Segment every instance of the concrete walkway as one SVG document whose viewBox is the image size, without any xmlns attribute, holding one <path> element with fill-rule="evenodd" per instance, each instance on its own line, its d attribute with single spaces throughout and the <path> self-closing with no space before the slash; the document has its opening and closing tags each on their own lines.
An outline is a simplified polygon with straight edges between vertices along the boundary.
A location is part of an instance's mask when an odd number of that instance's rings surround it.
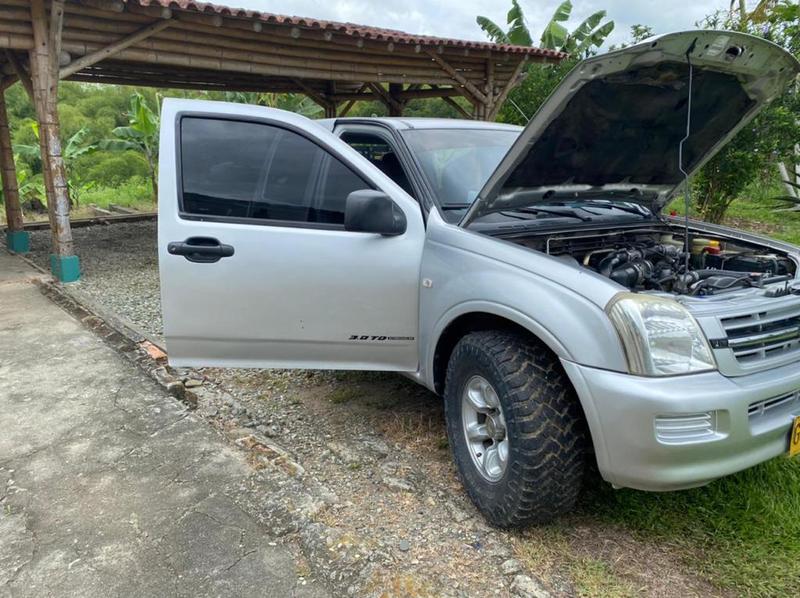
<svg viewBox="0 0 800 598">
<path fill-rule="evenodd" d="M 45 298 L 29 280 L 38 275 L 17 258 L 0 249 L 0 597 L 13 596 L 325 596 L 325 591 L 311 583 L 300 582 L 292 553 L 234 503 L 237 491 L 253 473 L 243 455 L 65 312 Z"/>
</svg>

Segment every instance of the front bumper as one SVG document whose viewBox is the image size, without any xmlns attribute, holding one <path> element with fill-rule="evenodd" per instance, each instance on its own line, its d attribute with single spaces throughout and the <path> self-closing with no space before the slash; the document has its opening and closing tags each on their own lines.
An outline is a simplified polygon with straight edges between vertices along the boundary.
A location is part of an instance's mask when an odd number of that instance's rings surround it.
<svg viewBox="0 0 800 598">
<path fill-rule="evenodd" d="M 578 394 L 588 421 L 600 471 L 605 480 L 617 486 L 652 491 L 676 490 L 703 485 L 715 479 L 747 468 L 787 452 L 790 428 L 794 415 L 800 415 L 800 364 L 796 363 L 747 376 L 728 378 L 716 372 L 666 378 L 647 378 L 586 367 L 567 361 L 561 361 Z M 656 419 L 707 413 L 713 413 L 715 432 L 702 439 L 666 442 L 657 435 Z M 777 407 L 754 414 L 747 413 L 751 406 L 774 399 L 793 395 L 795 399 L 779 403 Z"/>
</svg>

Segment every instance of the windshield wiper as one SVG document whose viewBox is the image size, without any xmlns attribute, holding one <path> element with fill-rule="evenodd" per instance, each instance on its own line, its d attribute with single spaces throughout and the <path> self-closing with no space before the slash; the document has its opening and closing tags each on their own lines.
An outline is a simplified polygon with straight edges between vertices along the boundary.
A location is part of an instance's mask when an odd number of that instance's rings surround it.
<svg viewBox="0 0 800 598">
<path fill-rule="evenodd" d="M 556 216 L 567 217 L 578 219 L 584 222 L 592 221 L 592 217 L 580 215 L 575 208 L 557 209 L 542 207 L 524 207 L 522 208 L 514 208 L 507 211 L 534 214 L 542 213 L 549 214 Z"/>
</svg>

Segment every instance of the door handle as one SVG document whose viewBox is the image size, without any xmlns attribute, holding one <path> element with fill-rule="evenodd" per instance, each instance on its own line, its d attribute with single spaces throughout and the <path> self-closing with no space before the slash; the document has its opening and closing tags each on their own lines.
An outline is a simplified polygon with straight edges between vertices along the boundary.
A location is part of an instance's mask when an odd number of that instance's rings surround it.
<svg viewBox="0 0 800 598">
<path fill-rule="evenodd" d="M 169 254 L 183 256 L 189 261 L 197 263 L 214 263 L 225 257 L 230 257 L 234 255 L 234 250 L 233 246 L 220 243 L 218 239 L 207 237 L 191 237 L 183 241 L 170 242 L 167 249 Z"/>
</svg>

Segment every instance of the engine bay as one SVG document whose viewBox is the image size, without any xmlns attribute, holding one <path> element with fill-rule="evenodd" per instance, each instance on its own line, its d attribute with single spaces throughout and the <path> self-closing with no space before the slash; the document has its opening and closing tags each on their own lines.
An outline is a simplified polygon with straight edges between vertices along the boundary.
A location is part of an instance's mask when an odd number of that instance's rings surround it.
<svg viewBox="0 0 800 598">
<path fill-rule="evenodd" d="M 707 296 L 738 289 L 792 281 L 795 277 L 797 265 L 788 255 L 769 248 L 734 239 L 696 232 L 689 235 L 688 252 L 684 231 L 670 227 L 641 229 L 574 233 L 537 238 L 513 239 L 517 243 L 555 257 L 571 260 L 633 291 L 655 291 L 694 296 Z"/>
</svg>

